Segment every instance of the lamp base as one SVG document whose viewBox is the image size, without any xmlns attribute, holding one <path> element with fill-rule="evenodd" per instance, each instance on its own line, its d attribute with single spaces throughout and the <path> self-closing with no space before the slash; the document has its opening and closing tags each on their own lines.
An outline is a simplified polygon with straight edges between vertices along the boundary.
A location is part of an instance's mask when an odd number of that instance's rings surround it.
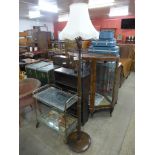
<svg viewBox="0 0 155 155">
<path fill-rule="evenodd" d="M 86 151 L 89 147 L 91 143 L 91 139 L 89 135 L 86 133 L 82 131 L 80 131 L 80 133 L 78 133 L 78 131 L 71 133 L 68 137 L 68 144 L 71 150 L 75 152 L 80 153 Z M 81 134 L 80 135 L 78 140 L 78 138 L 78 134 Z"/>
</svg>

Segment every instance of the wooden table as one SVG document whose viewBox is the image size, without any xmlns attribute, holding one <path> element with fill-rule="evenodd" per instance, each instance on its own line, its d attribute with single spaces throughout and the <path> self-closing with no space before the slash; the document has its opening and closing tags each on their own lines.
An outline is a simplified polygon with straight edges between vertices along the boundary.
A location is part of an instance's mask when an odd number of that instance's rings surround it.
<svg viewBox="0 0 155 155">
<path fill-rule="evenodd" d="M 22 62 L 23 60 L 26 64 L 30 64 L 35 63 L 40 61 L 38 58 L 37 60 L 35 59 L 25 58 L 27 59 L 22 59 Z"/>
<path fill-rule="evenodd" d="M 35 63 L 40 61 L 42 60 L 38 59 L 26 58 L 27 59 L 22 59 L 21 61 L 27 64 L 30 64 Z"/>
<path fill-rule="evenodd" d="M 27 59 L 22 59 L 19 63 L 20 69 L 21 71 L 25 71 L 25 65 L 39 62 L 41 60 L 39 59 L 35 60 L 37 59 L 25 58 Z"/>
</svg>

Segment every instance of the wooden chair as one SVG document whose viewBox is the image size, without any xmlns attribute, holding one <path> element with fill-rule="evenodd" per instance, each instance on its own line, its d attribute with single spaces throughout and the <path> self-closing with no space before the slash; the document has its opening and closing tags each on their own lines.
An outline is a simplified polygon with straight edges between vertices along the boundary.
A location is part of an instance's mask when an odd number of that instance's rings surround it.
<svg viewBox="0 0 155 155">
<path fill-rule="evenodd" d="M 135 51 L 135 45 L 133 44 L 121 44 L 119 45 L 120 49 L 120 61 L 122 64 L 124 68 L 124 75 L 126 78 L 129 74 L 130 73 L 132 64 L 133 64 Z"/>
</svg>

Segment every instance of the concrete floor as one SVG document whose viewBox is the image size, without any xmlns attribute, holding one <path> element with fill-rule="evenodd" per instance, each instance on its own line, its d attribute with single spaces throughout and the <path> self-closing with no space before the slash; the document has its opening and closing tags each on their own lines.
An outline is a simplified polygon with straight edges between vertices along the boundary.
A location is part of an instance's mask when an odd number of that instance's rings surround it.
<svg viewBox="0 0 155 155">
<path fill-rule="evenodd" d="M 89 149 L 85 152 L 80 154 L 87 155 L 134 155 L 135 150 L 134 131 L 134 126 L 135 92 L 135 77 L 134 73 L 131 73 L 127 80 L 123 84 L 119 91 L 119 96 L 118 103 L 115 107 L 111 118 L 106 112 L 101 112 L 95 113 L 93 118 L 89 118 L 88 122 L 86 124 L 82 129 L 90 135 L 91 139 L 91 145 Z M 63 143 L 62 137 L 52 130 L 46 126 L 42 125 L 37 129 L 35 127 L 35 117 L 34 112 L 29 109 L 28 108 L 23 122 L 22 128 L 19 129 L 20 137 L 19 141 L 20 143 L 19 151 L 20 155 L 73 155 L 78 154 L 71 151 L 66 144 Z"/>
</svg>

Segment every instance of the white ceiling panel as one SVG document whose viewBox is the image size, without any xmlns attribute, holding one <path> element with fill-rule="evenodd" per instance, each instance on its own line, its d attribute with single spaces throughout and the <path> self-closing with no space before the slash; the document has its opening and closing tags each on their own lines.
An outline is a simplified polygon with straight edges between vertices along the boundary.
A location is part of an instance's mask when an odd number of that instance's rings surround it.
<svg viewBox="0 0 155 155">
<path fill-rule="evenodd" d="M 57 21 L 58 15 L 59 14 L 65 14 L 69 12 L 69 5 L 75 2 L 88 2 L 88 0 L 45 0 L 43 1 L 47 1 L 51 3 L 56 3 L 60 9 L 58 13 L 54 13 L 43 11 L 41 11 L 42 17 L 38 18 L 41 21 L 48 21 L 50 22 Z M 105 7 L 93 9 L 89 9 L 90 17 L 93 18 L 97 18 L 101 17 L 105 18 L 109 18 L 108 13 L 109 15 L 110 8 L 112 7 L 127 6 L 125 5 L 129 6 L 129 15 L 134 15 L 135 13 L 135 0 L 115 0 L 114 6 Z M 34 7 L 38 5 L 38 0 L 19 0 L 19 17 L 22 18 L 28 19 L 28 14 L 29 10 L 35 10 Z M 79 11 L 80 13 L 80 10 Z"/>
</svg>

